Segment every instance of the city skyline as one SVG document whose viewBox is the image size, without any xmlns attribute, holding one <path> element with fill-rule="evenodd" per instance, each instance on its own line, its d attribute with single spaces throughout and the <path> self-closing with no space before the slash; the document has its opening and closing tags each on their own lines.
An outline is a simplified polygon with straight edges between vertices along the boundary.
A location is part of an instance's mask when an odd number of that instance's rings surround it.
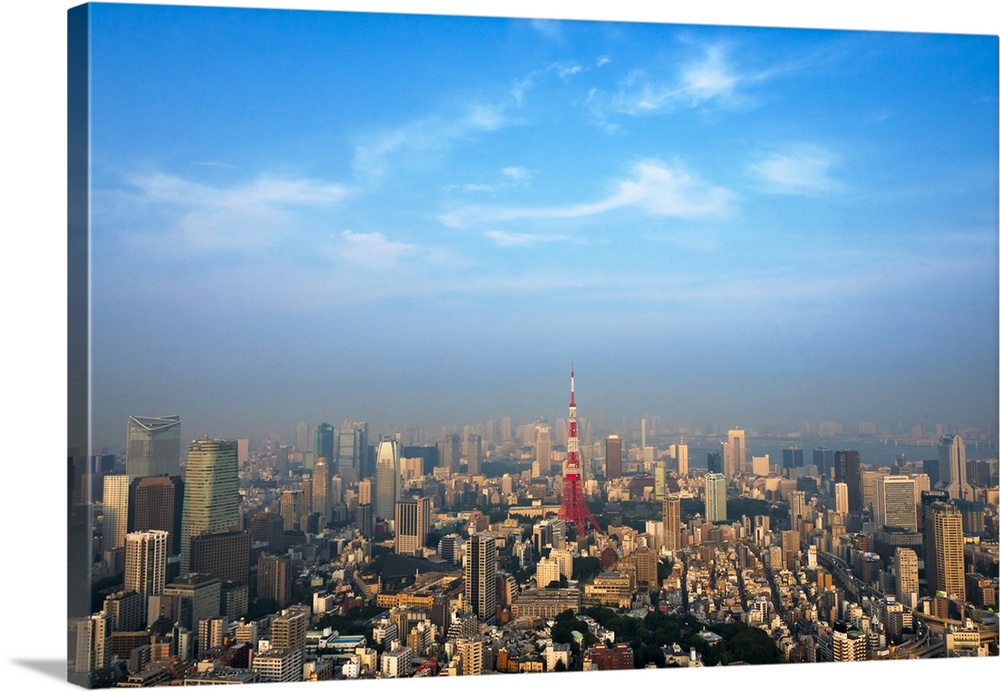
<svg viewBox="0 0 1000 691">
<path fill-rule="evenodd" d="M 580 372 L 587 417 L 657 415 L 686 425 L 721 419 L 734 426 L 828 419 L 957 423 L 994 429 L 997 416 L 997 43 L 988 36 L 201 8 L 95 5 L 92 18 L 93 426 L 96 446 L 118 445 L 127 415 L 181 415 L 185 437 L 234 437 L 308 421 L 365 420 L 379 427 L 453 425 L 513 414 L 557 419 L 564 414 L 564 372 L 572 360 Z"/>
</svg>

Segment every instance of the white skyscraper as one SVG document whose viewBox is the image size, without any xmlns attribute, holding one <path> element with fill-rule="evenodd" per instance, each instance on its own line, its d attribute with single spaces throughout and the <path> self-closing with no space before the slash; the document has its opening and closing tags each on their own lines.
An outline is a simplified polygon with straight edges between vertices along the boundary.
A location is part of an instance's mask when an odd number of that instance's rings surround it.
<svg viewBox="0 0 1000 691">
<path fill-rule="evenodd" d="M 400 451 L 399 444 L 394 437 L 387 435 L 380 441 L 376 451 L 375 484 L 375 517 L 392 521 L 395 517 L 395 505 L 402 492 L 401 483 Z"/>
<path fill-rule="evenodd" d="M 727 518 L 726 509 L 726 494 L 727 482 L 726 478 L 723 474 L 715 473 L 710 473 L 705 476 L 705 505 L 706 521 L 713 523 L 718 523 L 725 522 Z"/>
<path fill-rule="evenodd" d="M 846 483 L 842 482 L 837 482 L 835 485 L 835 510 L 839 513 L 848 513 L 849 509 L 848 500 L 848 487 Z"/>
<path fill-rule="evenodd" d="M 152 530 L 129 533 L 126 537 L 124 590 L 138 592 L 144 599 L 143 610 L 145 610 L 145 597 L 163 593 L 166 579 L 168 532 L 161 530 Z"/>
<path fill-rule="evenodd" d="M 128 501 L 130 477 L 126 475 L 108 475 L 104 477 L 103 498 L 103 547 L 105 551 L 117 549 L 125 546 L 125 538 L 127 533 L 128 511 Z"/>
<path fill-rule="evenodd" d="M 686 477 L 689 469 L 689 463 L 688 448 L 682 437 L 676 448 L 676 456 L 678 467 L 678 475 L 681 477 Z"/>
</svg>

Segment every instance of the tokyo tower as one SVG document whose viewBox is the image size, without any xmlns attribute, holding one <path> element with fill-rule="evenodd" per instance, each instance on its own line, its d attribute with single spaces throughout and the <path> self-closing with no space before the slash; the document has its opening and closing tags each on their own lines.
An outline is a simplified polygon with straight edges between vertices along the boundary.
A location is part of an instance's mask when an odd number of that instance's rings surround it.
<svg viewBox="0 0 1000 691">
<path fill-rule="evenodd" d="M 562 519 L 572 522 L 576 528 L 576 534 L 578 538 L 586 535 L 588 526 L 600 532 L 600 528 L 590 511 L 585 501 L 582 488 L 578 443 L 574 380 L 574 372 L 571 366 L 570 395 L 567 449 L 567 456 L 564 468 L 564 480 L 562 500 L 558 516 Z"/>
</svg>

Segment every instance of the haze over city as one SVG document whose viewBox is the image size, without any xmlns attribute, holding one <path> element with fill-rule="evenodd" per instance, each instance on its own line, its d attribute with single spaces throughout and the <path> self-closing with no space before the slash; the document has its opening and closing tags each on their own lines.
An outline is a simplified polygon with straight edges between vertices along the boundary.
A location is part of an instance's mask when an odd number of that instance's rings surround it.
<svg viewBox="0 0 1000 691">
<path fill-rule="evenodd" d="M 997 37 L 590 22 L 95 5 L 92 18 L 93 420 L 96 445 L 121 445 L 127 416 L 181 414 L 187 438 L 292 429 L 298 420 L 364 419 L 380 427 L 459 425 L 504 415 L 561 418 L 570 361 L 576 365 L 582 416 L 659 416 L 671 424 L 796 425 L 805 420 L 873 421 L 890 429 L 945 423 L 994 429 L 997 416 Z"/>
</svg>

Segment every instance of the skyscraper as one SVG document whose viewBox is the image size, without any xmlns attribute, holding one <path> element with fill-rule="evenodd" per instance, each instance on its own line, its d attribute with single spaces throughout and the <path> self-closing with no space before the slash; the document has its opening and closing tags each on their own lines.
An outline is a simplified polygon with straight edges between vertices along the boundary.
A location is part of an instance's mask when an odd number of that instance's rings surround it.
<svg viewBox="0 0 1000 691">
<path fill-rule="evenodd" d="M 916 552 L 909 548 L 897 547 L 894 554 L 894 569 L 896 585 L 895 594 L 898 601 L 909 607 L 914 607 L 916 598 L 919 594 L 918 567 L 918 560 Z"/>
<path fill-rule="evenodd" d="M 671 552 L 675 552 L 681 548 L 680 498 L 676 495 L 670 495 L 663 501 L 662 508 L 663 513 L 662 518 L 664 526 L 664 547 Z"/>
<path fill-rule="evenodd" d="M 465 455 L 467 462 L 467 471 L 469 475 L 479 474 L 482 457 L 482 437 L 477 434 L 470 434 L 465 445 Z"/>
<path fill-rule="evenodd" d="M 357 423 L 345 422 L 342 426 L 337 441 L 337 465 L 336 472 L 340 474 L 343 479 L 345 486 L 350 485 L 367 476 L 367 423 L 361 422 Z"/>
<path fill-rule="evenodd" d="M 301 518 L 305 515 L 304 506 L 304 494 L 302 490 L 282 490 L 280 498 L 280 514 L 283 520 L 283 526 L 285 531 L 292 531 L 299 530 Z"/>
<path fill-rule="evenodd" d="M 928 590 L 931 597 L 940 591 L 961 599 L 965 599 L 964 557 L 963 553 L 964 545 L 961 513 L 954 506 L 940 502 L 933 502 L 924 505 L 924 553 Z"/>
<path fill-rule="evenodd" d="M 676 455 L 678 474 L 681 477 L 687 477 L 689 470 L 689 450 L 682 437 L 676 448 Z"/>
<path fill-rule="evenodd" d="M 607 436 L 605 447 L 605 465 L 606 463 L 605 475 L 607 479 L 614 479 L 622 477 L 622 462 L 623 458 L 622 441 L 619 435 L 614 434 Z"/>
<path fill-rule="evenodd" d="M 108 551 L 125 547 L 125 537 L 128 531 L 129 475 L 106 475 L 104 479 L 103 496 L 103 550 Z"/>
<path fill-rule="evenodd" d="M 205 533 L 222 532 L 237 529 L 241 526 L 237 443 L 232 441 L 204 439 L 191 442 L 188 447 L 185 479 L 184 504 L 181 529 L 181 574 L 188 574 L 190 566 L 191 537 Z"/>
<path fill-rule="evenodd" d="M 328 520 L 330 516 L 331 506 L 330 487 L 331 487 L 329 467 L 326 457 L 321 456 L 316 459 L 313 470 L 312 497 L 312 507 L 313 511 L 318 513 Z"/>
<path fill-rule="evenodd" d="M 131 416 L 128 421 L 126 447 L 126 474 L 131 477 L 138 477 L 163 474 L 177 476 L 181 474 L 180 465 L 180 417 L 175 415 L 163 417 L 147 417 Z"/>
<path fill-rule="evenodd" d="M 544 476 L 549 474 L 551 467 L 552 444 L 551 439 L 551 430 L 549 426 L 545 425 L 536 425 L 535 430 L 534 448 L 535 450 L 535 461 L 538 465 L 538 475 Z"/>
<path fill-rule="evenodd" d="M 168 530 L 168 555 L 179 555 L 183 505 L 184 483 L 179 476 L 159 475 L 133 478 L 129 486 L 128 532 L 155 530 Z"/>
<path fill-rule="evenodd" d="M 401 496 L 401 475 L 399 445 L 393 436 L 385 435 L 381 440 L 376 450 L 375 493 L 374 513 L 376 517 L 386 520 L 394 520 L 396 500 Z"/>
<path fill-rule="evenodd" d="M 427 534 L 430 529 L 430 508 L 431 500 L 428 496 L 417 499 L 404 499 L 396 502 L 395 519 L 395 552 L 399 554 L 416 555 L 425 547 Z"/>
<path fill-rule="evenodd" d="M 847 484 L 843 482 L 837 482 L 835 485 L 835 510 L 839 513 L 849 513 L 849 501 Z"/>
<path fill-rule="evenodd" d="M 716 473 L 709 473 L 704 477 L 705 485 L 705 503 L 706 521 L 713 523 L 720 523 L 726 521 L 726 494 L 727 482 L 724 475 Z"/>
<path fill-rule="evenodd" d="M 163 593 L 166 582 L 167 544 L 168 535 L 166 531 L 157 530 L 129 533 L 126 537 L 124 590 L 138 592 L 143 599 L 143 615 L 145 612 L 145 598 Z"/>
<path fill-rule="evenodd" d="M 472 535 L 466 547 L 465 580 L 465 594 L 466 606 L 482 621 L 491 621 L 495 618 L 496 597 L 497 550 L 494 538 L 477 533 Z"/>
<path fill-rule="evenodd" d="M 875 492 L 874 515 L 876 526 L 896 526 L 912 531 L 917 531 L 915 492 L 914 480 L 907 476 L 877 476 L 875 482 Z"/>
<path fill-rule="evenodd" d="M 834 457 L 836 478 L 837 482 L 842 482 L 847 485 L 848 493 L 848 509 L 850 513 L 860 512 L 863 504 L 862 481 L 860 463 L 860 455 L 858 451 L 849 450 L 835 452 Z"/>
<path fill-rule="evenodd" d="M 728 445 L 725 446 L 726 457 L 724 458 L 725 466 L 725 473 L 727 481 L 732 480 L 736 475 L 747 471 L 746 464 L 746 450 L 745 431 L 738 429 L 728 430 Z"/>
<path fill-rule="evenodd" d="M 441 442 L 439 442 L 439 459 L 440 467 L 448 469 L 449 473 L 456 473 L 459 471 L 461 450 L 460 443 L 460 437 L 455 434 L 446 434 Z"/>
<path fill-rule="evenodd" d="M 792 491 L 789 496 L 789 508 L 790 526 L 792 530 L 799 530 L 800 520 L 805 517 L 806 509 L 806 493 L 803 491 Z"/>
<path fill-rule="evenodd" d="M 318 425 L 315 431 L 314 453 L 316 458 L 322 458 L 326 459 L 328 466 L 332 466 L 336 461 L 336 430 L 331 424 L 324 422 Z"/>
<path fill-rule="evenodd" d="M 973 490 L 968 482 L 965 445 L 963 440 L 959 435 L 941 437 L 938 449 L 940 481 L 938 487 L 947 492 L 951 499 L 970 500 L 974 498 Z"/>
</svg>

